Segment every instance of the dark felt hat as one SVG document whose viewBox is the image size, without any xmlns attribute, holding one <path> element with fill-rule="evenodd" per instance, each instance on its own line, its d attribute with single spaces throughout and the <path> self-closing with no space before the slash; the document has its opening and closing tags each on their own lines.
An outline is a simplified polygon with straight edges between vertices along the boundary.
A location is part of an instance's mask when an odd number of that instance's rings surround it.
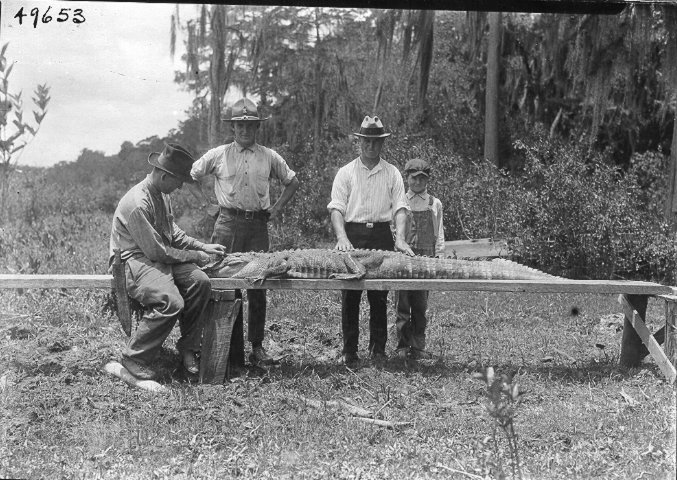
<svg viewBox="0 0 677 480">
<path fill-rule="evenodd" d="M 235 121 L 244 121 L 261 122 L 269 119 L 269 117 L 265 118 L 261 118 L 259 115 L 257 106 L 250 100 L 246 98 L 241 98 L 230 107 L 227 108 L 225 113 L 222 117 L 222 121 L 230 122 Z"/>
<path fill-rule="evenodd" d="M 387 137 L 391 135 L 390 133 L 386 133 L 383 125 L 381 121 L 378 116 L 371 117 L 369 116 L 365 116 L 360 128 L 359 132 L 354 133 L 355 136 L 369 138 L 383 138 Z"/>
<path fill-rule="evenodd" d="M 192 165 L 195 161 L 190 153 L 180 145 L 166 142 L 164 150 L 160 153 L 154 152 L 149 153 L 148 162 L 153 166 L 159 168 L 179 178 L 185 182 L 192 183 L 193 180 L 190 174 Z"/>
</svg>

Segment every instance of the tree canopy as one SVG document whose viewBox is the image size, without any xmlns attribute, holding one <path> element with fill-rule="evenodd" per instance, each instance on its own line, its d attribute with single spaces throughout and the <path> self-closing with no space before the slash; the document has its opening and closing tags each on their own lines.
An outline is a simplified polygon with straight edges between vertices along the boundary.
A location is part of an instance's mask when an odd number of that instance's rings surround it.
<svg viewBox="0 0 677 480">
<path fill-rule="evenodd" d="M 276 145 L 286 144 L 295 152 L 310 144 L 317 159 L 322 145 L 344 138 L 365 114 L 381 114 L 388 127 L 399 134 L 432 137 L 441 148 L 452 148 L 470 159 L 481 157 L 488 33 L 487 12 L 217 5 L 196 7 L 195 17 L 183 20 L 174 17 L 172 43 L 181 35 L 186 48 L 185 71 L 176 73 L 176 81 L 196 94 L 191 114 L 197 121 L 201 149 L 224 141 L 227 134 L 218 120 L 228 88 L 253 97 L 274 117 L 262 130 L 261 142 Z M 596 150 L 610 149 L 618 165 L 627 166 L 633 153 L 654 150 L 669 151 L 674 114 L 677 53 L 675 7 L 664 5 L 628 5 L 620 14 L 504 13 L 500 42 L 500 165 L 506 166 L 517 161 L 510 143 L 533 124 L 544 123 L 550 135 L 583 140 Z"/>
</svg>

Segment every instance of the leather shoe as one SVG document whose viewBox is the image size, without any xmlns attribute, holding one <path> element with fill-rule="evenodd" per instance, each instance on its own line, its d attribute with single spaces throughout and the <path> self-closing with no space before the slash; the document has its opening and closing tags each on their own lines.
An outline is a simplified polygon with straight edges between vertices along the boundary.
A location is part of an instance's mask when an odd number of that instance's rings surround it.
<svg viewBox="0 0 677 480">
<path fill-rule="evenodd" d="M 342 362 L 345 366 L 350 368 L 354 368 L 359 365 L 360 360 L 357 354 L 353 352 L 348 352 L 350 353 L 344 353 L 342 356 Z"/>
<path fill-rule="evenodd" d="M 374 364 L 378 365 L 382 365 L 383 364 L 387 361 L 387 357 L 385 353 L 383 352 L 371 352 L 370 357 L 370 358 Z"/>
<path fill-rule="evenodd" d="M 123 356 L 121 362 L 122 365 L 131 375 L 140 380 L 154 380 L 158 374 L 154 370 L 147 366 L 130 358 Z"/>
<path fill-rule="evenodd" d="M 197 375 L 199 372 L 199 361 L 197 357 L 197 352 L 187 351 L 182 353 L 182 360 L 183 366 L 188 373 L 192 375 Z"/>
<path fill-rule="evenodd" d="M 274 363 L 274 359 L 268 354 L 262 346 L 258 346 L 253 348 L 251 353 L 249 356 L 249 360 L 252 365 L 257 366 L 270 365 Z"/>
<path fill-rule="evenodd" d="M 432 359 L 433 357 L 434 356 L 425 350 L 418 349 L 412 347 L 411 350 L 410 354 L 410 358 L 411 358 L 415 360 Z"/>
<path fill-rule="evenodd" d="M 409 356 L 410 351 L 410 347 L 401 347 L 396 349 L 396 355 L 398 358 L 405 359 Z"/>
</svg>

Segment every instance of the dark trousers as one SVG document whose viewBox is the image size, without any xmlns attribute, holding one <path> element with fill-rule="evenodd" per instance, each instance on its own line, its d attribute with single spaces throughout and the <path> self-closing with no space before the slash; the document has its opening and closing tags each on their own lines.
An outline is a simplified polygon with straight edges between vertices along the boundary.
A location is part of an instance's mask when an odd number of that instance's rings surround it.
<svg viewBox="0 0 677 480">
<path fill-rule="evenodd" d="M 397 349 L 411 347 L 417 350 L 424 351 L 426 343 L 426 331 L 427 321 L 426 314 L 428 303 L 429 291 L 425 290 L 403 290 L 398 292 L 396 303 L 396 324 L 398 340 Z"/>
<path fill-rule="evenodd" d="M 367 294 L 370 310 L 369 327 L 370 331 L 369 348 L 369 353 L 385 353 L 387 338 L 387 301 L 388 291 L 367 290 Z M 357 353 L 359 337 L 359 310 L 362 291 L 356 290 L 342 290 L 342 313 L 343 353 Z M 355 248 L 394 250 L 394 241 L 390 228 L 387 224 L 368 228 L 362 225 L 347 223 L 345 228 L 349 240 Z"/>
<path fill-rule="evenodd" d="M 179 318 L 181 336 L 176 345 L 180 352 L 200 352 L 202 329 L 202 318 L 211 294 L 211 284 L 206 274 L 193 263 L 168 264 L 156 263 L 142 256 L 126 260 L 125 272 L 129 295 L 144 306 L 145 310 L 137 329 L 133 332 L 123 353 L 127 357 L 146 365 L 153 360 Z"/>
<path fill-rule="evenodd" d="M 215 224 L 211 242 L 221 244 L 230 252 L 264 251 L 269 251 L 269 238 L 266 220 L 260 218 L 248 219 L 233 216 L 222 210 Z M 259 289 L 257 290 L 247 290 L 248 306 L 248 339 L 255 348 L 263 343 L 265 326 L 267 299 L 266 301 L 266 290 Z M 237 329 L 243 322 L 243 311 L 241 305 L 233 329 L 233 339 L 238 335 Z M 236 290 L 236 297 L 242 298 L 242 290 Z"/>
</svg>

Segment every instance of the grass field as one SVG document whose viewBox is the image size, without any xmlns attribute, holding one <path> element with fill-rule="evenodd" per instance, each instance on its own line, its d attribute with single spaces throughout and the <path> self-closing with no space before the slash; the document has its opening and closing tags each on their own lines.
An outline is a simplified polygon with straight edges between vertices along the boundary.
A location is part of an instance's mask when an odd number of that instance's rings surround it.
<svg viewBox="0 0 677 480">
<path fill-rule="evenodd" d="M 511 377 L 524 394 L 514 421 L 522 477 L 527 478 L 674 479 L 675 467 L 675 389 L 666 383 L 653 361 L 647 359 L 641 368 L 627 371 L 617 367 L 622 321 L 615 295 L 493 294 L 478 292 L 433 292 L 431 299 L 428 345 L 435 358 L 412 363 L 393 358 L 380 367 L 364 360 L 361 367 L 351 371 L 336 364 L 341 345 L 339 292 L 270 291 L 265 345 L 274 355 L 286 355 L 280 366 L 266 371 L 252 369 L 224 385 L 191 385 L 178 374 L 174 331 L 157 363 L 172 393 L 158 396 L 134 389 L 101 371 L 105 363 L 118 357 L 125 338 L 115 316 L 102 310 L 106 295 L 88 290 L 0 292 L 2 439 L 0 446 L 0 477 L 7 478 L 398 478 L 512 478 L 509 447 L 500 429 L 494 438 L 493 420 L 487 413 L 487 387 L 472 375 L 490 366 Z M 376 419 L 391 422 L 392 428 L 365 423 L 331 401 L 342 400 L 371 411 Z M 648 315 L 652 332 L 663 319 L 663 304 L 650 299 Z M 362 330 L 360 355 L 364 358 L 368 333 Z M 394 329 L 390 329 L 389 350 L 394 347 Z"/>
</svg>

